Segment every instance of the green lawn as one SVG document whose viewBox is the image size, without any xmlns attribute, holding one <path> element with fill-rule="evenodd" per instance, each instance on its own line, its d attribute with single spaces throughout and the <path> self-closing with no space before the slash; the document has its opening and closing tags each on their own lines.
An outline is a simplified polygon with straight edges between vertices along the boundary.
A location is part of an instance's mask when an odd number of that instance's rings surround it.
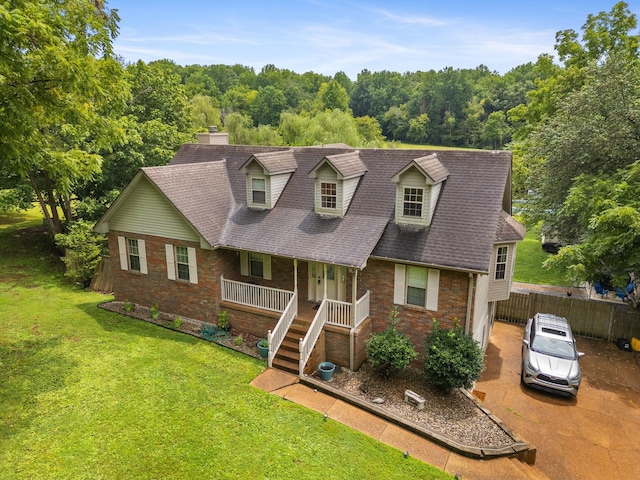
<svg viewBox="0 0 640 480">
<path fill-rule="evenodd" d="M 528 229 L 524 241 L 520 242 L 517 247 L 515 268 L 514 273 L 514 281 L 519 282 L 537 284 L 561 286 L 570 286 L 570 283 L 561 272 L 543 268 L 543 263 L 550 255 L 542 250 L 541 245 L 541 234 L 539 225 Z"/>
<path fill-rule="evenodd" d="M 249 386 L 249 382 L 263 370 L 265 363 L 214 344 L 97 308 L 98 304 L 111 298 L 83 290 L 67 281 L 45 233 L 22 228 L 42 224 L 36 213 L 23 214 L 0 215 L 0 453 L 0 478 L 5 479 L 163 479 L 235 478 L 276 479 L 358 478 L 363 479 L 452 478 L 444 473 L 331 420 L 324 422 L 320 414 Z"/>
</svg>

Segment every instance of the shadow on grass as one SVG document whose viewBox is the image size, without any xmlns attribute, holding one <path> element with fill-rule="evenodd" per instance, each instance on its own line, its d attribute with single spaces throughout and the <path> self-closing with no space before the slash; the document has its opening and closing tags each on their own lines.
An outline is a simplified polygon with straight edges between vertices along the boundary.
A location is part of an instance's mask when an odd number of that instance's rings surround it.
<svg viewBox="0 0 640 480">
<path fill-rule="evenodd" d="M 31 421 L 39 415 L 39 396 L 66 387 L 66 381 L 73 372 L 77 364 L 65 356 L 54 353 L 63 341 L 63 337 L 38 337 L 13 343 L 7 342 L 0 342 L 0 450 L 4 450 L 3 445 L 15 435 L 28 427 Z"/>
</svg>

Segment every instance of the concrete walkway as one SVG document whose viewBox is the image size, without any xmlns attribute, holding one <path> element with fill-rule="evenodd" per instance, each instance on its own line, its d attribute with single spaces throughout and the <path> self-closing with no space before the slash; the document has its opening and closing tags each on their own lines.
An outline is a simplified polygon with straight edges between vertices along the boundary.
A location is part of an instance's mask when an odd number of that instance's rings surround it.
<svg viewBox="0 0 640 480">
<path fill-rule="evenodd" d="M 300 383 L 297 376 L 281 371 L 268 368 L 250 384 L 256 387 L 279 396 L 287 400 L 297 403 L 350 427 L 398 449 L 402 452 L 408 452 L 411 456 L 441 469 L 453 475 L 460 474 L 463 480 L 530 479 L 547 479 L 535 468 L 523 463 L 516 459 L 502 458 L 487 460 L 476 460 L 452 452 L 439 445 L 353 405 Z"/>
<path fill-rule="evenodd" d="M 485 393 L 484 405 L 526 441 L 537 447 L 536 467 L 552 479 L 565 479 L 596 480 L 618 478 L 640 479 L 640 367 L 635 353 L 619 351 L 613 343 L 577 337 L 577 347 L 586 354 L 581 360 L 583 379 L 577 399 L 569 399 L 537 391 L 520 385 L 521 346 L 524 326 L 496 322 L 487 351 L 487 367 L 475 389 Z"/>
</svg>

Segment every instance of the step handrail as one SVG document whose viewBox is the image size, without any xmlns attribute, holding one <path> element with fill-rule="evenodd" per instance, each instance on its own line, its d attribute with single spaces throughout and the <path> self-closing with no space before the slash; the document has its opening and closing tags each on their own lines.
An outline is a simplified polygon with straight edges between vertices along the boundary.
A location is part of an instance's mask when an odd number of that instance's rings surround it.
<svg viewBox="0 0 640 480">
<path fill-rule="evenodd" d="M 327 320 L 328 300 L 325 298 L 320 305 L 316 314 L 304 338 L 300 339 L 299 346 L 300 357 L 299 364 L 299 376 L 302 378 L 304 374 L 304 368 L 311 355 L 311 353 L 322 331 Z"/>
<path fill-rule="evenodd" d="M 269 330 L 267 336 L 269 350 L 268 357 L 268 366 L 273 367 L 273 360 L 283 341 L 290 327 L 298 313 L 298 291 L 296 288 L 273 331 Z"/>
</svg>

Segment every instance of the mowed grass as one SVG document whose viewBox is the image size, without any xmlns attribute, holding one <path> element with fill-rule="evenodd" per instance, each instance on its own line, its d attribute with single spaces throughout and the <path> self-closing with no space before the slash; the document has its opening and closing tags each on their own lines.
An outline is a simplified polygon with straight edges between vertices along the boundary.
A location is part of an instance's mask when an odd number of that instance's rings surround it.
<svg viewBox="0 0 640 480">
<path fill-rule="evenodd" d="M 476 150 L 474 149 L 460 147 L 438 146 L 434 145 L 416 144 L 405 143 L 403 142 L 392 141 L 387 143 L 385 148 L 400 149 L 406 149 L 429 150 L 462 150 L 460 149 L 469 150 Z"/>
<path fill-rule="evenodd" d="M 45 231 L 31 228 L 42 224 L 37 213 L 0 215 L 0 479 L 197 479 L 201 478 L 284 479 L 363 479 L 452 478 L 447 474 L 329 419 L 323 422 L 322 415 L 248 385 L 265 368 L 265 363 L 205 341 L 100 309 L 97 305 L 111 297 L 83 290 L 67 281 Z"/>
<path fill-rule="evenodd" d="M 514 273 L 514 281 L 518 282 L 547 285 L 562 286 L 570 286 L 571 283 L 562 272 L 545 268 L 544 269 L 543 262 L 552 255 L 542 251 L 540 225 L 530 228 L 528 227 L 525 239 L 517 245 L 516 259 Z"/>
</svg>

